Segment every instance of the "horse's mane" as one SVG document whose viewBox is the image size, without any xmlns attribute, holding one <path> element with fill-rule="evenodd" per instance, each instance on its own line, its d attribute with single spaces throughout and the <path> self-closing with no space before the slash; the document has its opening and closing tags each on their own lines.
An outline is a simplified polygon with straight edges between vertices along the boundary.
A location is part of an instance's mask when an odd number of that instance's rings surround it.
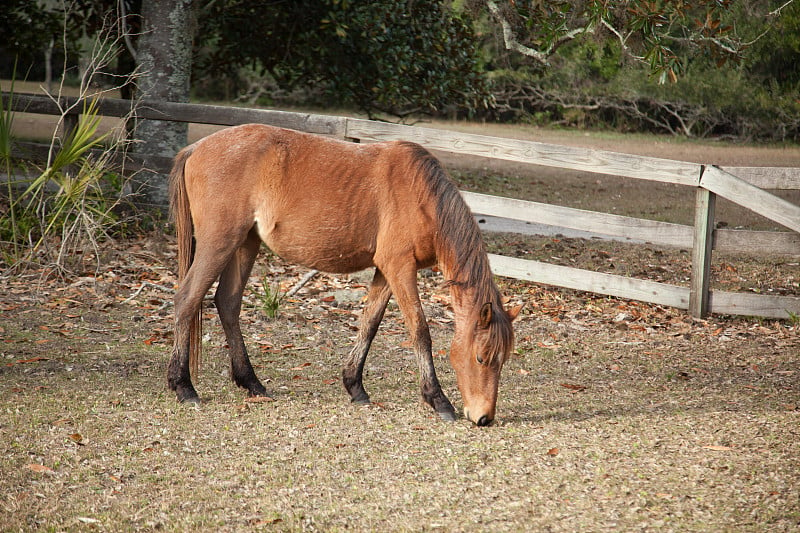
<svg viewBox="0 0 800 533">
<path fill-rule="evenodd" d="M 489 301 L 492 305 L 492 326 L 490 330 L 491 353 L 503 358 L 508 354 L 513 343 L 513 331 L 510 318 L 503 308 L 501 295 L 494 281 L 487 255 L 485 244 L 471 211 L 461 195 L 457 187 L 435 157 L 423 147 L 412 143 L 408 143 L 419 173 L 428 186 L 431 197 L 436 206 L 437 232 L 435 245 L 438 262 L 449 277 L 445 284 L 449 286 L 474 289 L 475 306 L 476 310 Z"/>
</svg>

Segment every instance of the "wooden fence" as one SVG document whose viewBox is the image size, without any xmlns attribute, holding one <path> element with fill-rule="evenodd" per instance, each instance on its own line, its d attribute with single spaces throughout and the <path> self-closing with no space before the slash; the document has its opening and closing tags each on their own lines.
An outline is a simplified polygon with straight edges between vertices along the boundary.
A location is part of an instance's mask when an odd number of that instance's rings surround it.
<svg viewBox="0 0 800 533">
<path fill-rule="evenodd" d="M 659 245 L 692 249 L 692 273 L 690 287 L 685 287 L 498 255 L 489 256 L 495 274 L 541 283 L 687 309 L 697 318 L 712 313 L 747 315 L 775 318 L 796 318 L 800 313 L 800 297 L 709 290 L 711 255 L 713 249 L 754 254 L 800 256 L 800 207 L 769 193 L 766 189 L 800 189 L 800 168 L 722 167 L 596 150 L 377 122 L 344 117 L 218 106 L 161 102 L 143 102 L 135 110 L 136 118 L 231 126 L 255 121 L 312 133 L 365 142 L 401 139 L 413 141 L 433 150 L 689 186 L 696 190 L 694 226 L 689 226 L 582 210 L 553 205 L 465 192 L 463 196 L 475 213 L 584 231 L 622 239 L 632 239 Z M 791 230 L 778 232 L 715 229 L 714 214 L 717 195 L 747 208 Z M 49 98 L 16 94 L 11 102 L 12 111 L 60 115 L 59 107 Z M 122 118 L 131 114 L 131 103 L 125 100 L 104 99 L 99 102 L 99 114 Z M 76 102 L 65 99 L 62 109 Z"/>
</svg>

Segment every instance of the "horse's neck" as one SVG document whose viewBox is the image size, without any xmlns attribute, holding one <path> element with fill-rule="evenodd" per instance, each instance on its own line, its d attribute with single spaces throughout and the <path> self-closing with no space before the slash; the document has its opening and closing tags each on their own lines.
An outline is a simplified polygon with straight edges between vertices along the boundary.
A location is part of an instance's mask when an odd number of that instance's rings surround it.
<svg viewBox="0 0 800 533">
<path fill-rule="evenodd" d="M 487 255 L 481 245 L 478 249 L 471 249 L 469 254 L 460 254 L 451 249 L 452 243 L 445 243 L 442 249 L 437 250 L 440 268 L 446 280 L 450 282 L 451 301 L 453 306 L 456 319 L 457 327 L 467 319 L 474 315 L 482 305 L 488 302 L 495 304 L 499 303 L 499 292 L 494 283 Z"/>
<path fill-rule="evenodd" d="M 451 303 L 457 319 L 463 319 L 475 305 L 475 301 L 476 297 L 474 288 L 469 288 L 454 284 L 450 286 Z"/>
<path fill-rule="evenodd" d="M 480 287 L 461 284 L 452 284 L 450 287 L 451 301 L 454 313 L 455 323 L 456 328 L 460 329 L 470 322 L 477 319 L 477 315 L 482 305 L 488 302 L 495 304 L 499 304 L 499 293 L 495 287 L 493 282 L 489 279 L 490 287 Z"/>
</svg>

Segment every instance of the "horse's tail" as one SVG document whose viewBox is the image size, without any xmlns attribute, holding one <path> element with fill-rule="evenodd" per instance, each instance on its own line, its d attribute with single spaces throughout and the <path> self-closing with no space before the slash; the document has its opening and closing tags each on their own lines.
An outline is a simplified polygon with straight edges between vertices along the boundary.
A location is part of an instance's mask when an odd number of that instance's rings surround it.
<svg viewBox="0 0 800 533">
<path fill-rule="evenodd" d="M 174 164 L 170 176 L 170 198 L 171 212 L 175 227 L 177 240 L 178 278 L 179 282 L 183 281 L 194 259 L 193 228 L 190 203 L 187 195 L 185 177 L 185 165 L 187 160 L 193 152 L 193 146 L 189 146 L 180 151 L 175 158 Z M 189 324 L 189 363 L 191 375 L 196 375 L 199 369 L 202 346 L 202 300 L 200 306 Z"/>
</svg>

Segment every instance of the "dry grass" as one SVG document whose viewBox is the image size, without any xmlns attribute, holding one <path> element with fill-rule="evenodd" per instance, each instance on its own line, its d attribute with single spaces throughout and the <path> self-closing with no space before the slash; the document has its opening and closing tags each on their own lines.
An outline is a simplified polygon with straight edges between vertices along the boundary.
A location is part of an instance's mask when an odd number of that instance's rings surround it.
<svg viewBox="0 0 800 533">
<path fill-rule="evenodd" d="M 396 308 L 390 307 L 367 364 L 366 385 L 376 404 L 365 409 L 351 406 L 340 383 L 340 364 L 352 341 L 364 279 L 326 276 L 317 278 L 295 298 L 284 303 L 279 318 L 268 322 L 259 308 L 258 284 L 267 271 L 289 288 L 303 272 L 275 260 L 257 264 L 242 319 L 252 360 L 275 401 L 251 404 L 229 381 L 222 331 L 210 310 L 206 362 L 197 386 L 204 401 L 199 409 L 178 405 L 165 384 L 165 368 L 171 346 L 171 293 L 158 288 L 173 286 L 174 253 L 170 244 L 150 239 L 109 249 L 107 268 L 83 278 L 56 281 L 0 276 L 0 531 L 317 531 L 587 531 L 652 530 L 675 531 L 794 531 L 800 526 L 800 337 L 799 325 L 723 316 L 697 322 L 681 311 L 503 280 L 504 293 L 527 305 L 517 325 L 518 350 L 504 371 L 496 425 L 479 429 L 463 420 L 447 425 L 419 403 L 416 370 Z M 613 268 L 680 283 L 682 257 L 562 240 L 523 241 L 513 236 L 497 236 L 491 245 L 506 252 L 551 257 L 603 269 Z M 443 353 L 453 331 L 440 278 L 422 276 L 423 297 L 431 324 L 441 382 L 456 406 L 460 403 L 452 372 Z M 784 265 L 780 279 L 770 268 L 753 266 L 767 285 L 797 292 L 796 272 Z M 527 194 L 557 194 L 553 188 L 508 171 L 509 186 Z M 555 174 L 540 181 L 585 190 Z M 718 264 L 718 284 L 734 274 Z M 133 298 L 143 279 L 152 283 Z"/>
<path fill-rule="evenodd" d="M 3 280 L 2 323 L 0 501 L 1 530 L 308 530 L 419 531 L 551 530 L 556 531 L 641 529 L 688 530 L 791 530 L 800 525 L 800 399 L 797 325 L 740 320 L 694 321 L 678 311 L 514 283 L 504 290 L 529 306 L 518 325 L 518 353 L 505 369 L 497 424 L 481 430 L 464 421 L 446 425 L 418 403 L 417 378 L 397 311 L 391 308 L 367 366 L 367 386 L 378 405 L 362 409 L 350 406 L 339 380 L 340 359 L 348 349 L 363 282 L 359 279 L 320 277 L 274 321 L 265 321 L 254 292 L 247 295 L 246 331 L 256 369 L 274 396 L 273 402 L 251 403 L 229 382 L 222 335 L 216 319 L 211 320 L 207 362 L 197 385 L 205 402 L 199 410 L 178 405 L 165 386 L 164 369 L 169 350 L 167 295 L 152 288 L 131 301 L 107 274 L 79 286 L 49 284 L 44 293 L 27 292 L 12 280 Z M 438 278 L 421 279 L 436 348 L 444 348 L 451 332 L 447 314 Z M 458 402 L 453 373 L 441 353 L 436 359 L 445 390 Z M 268 268 L 291 284 L 302 273 L 274 261 Z"/>
</svg>

